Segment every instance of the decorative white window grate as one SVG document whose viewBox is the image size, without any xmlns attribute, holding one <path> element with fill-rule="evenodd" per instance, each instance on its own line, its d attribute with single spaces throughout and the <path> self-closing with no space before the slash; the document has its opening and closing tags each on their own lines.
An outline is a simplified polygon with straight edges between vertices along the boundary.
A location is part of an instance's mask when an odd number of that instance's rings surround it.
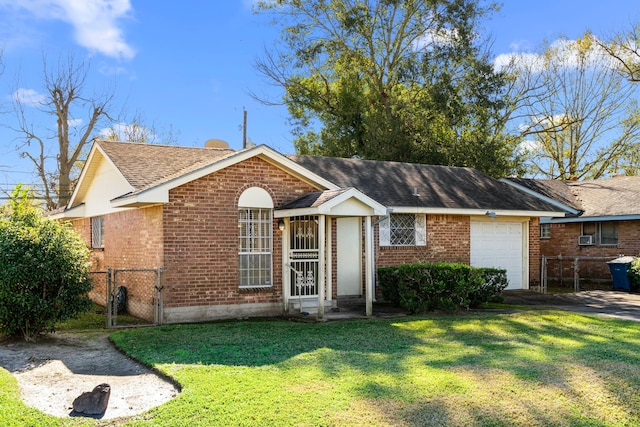
<svg viewBox="0 0 640 427">
<path fill-rule="evenodd" d="M 415 215 L 411 214 L 392 214 L 390 217 L 390 241 L 392 246 L 411 246 L 415 245 Z"/>
<path fill-rule="evenodd" d="M 272 210 L 259 208 L 240 208 L 238 221 L 239 233 L 239 286 L 246 288 L 272 287 Z"/>
<path fill-rule="evenodd" d="M 391 214 L 389 217 L 381 221 L 379 225 L 379 236 L 380 246 L 424 246 L 427 244 L 426 221 L 426 215 L 422 214 Z"/>
</svg>

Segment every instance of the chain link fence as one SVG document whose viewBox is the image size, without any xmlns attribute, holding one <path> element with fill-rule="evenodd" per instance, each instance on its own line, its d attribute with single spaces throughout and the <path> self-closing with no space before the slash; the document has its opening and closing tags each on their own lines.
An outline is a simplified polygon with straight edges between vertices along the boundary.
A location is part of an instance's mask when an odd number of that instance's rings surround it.
<svg viewBox="0 0 640 427">
<path fill-rule="evenodd" d="M 95 302 L 106 307 L 106 328 L 115 328 L 134 324 L 138 326 L 149 325 L 161 325 L 163 321 L 163 267 L 155 269 L 108 269 L 104 271 L 91 272 L 94 287 L 88 296 Z"/>
<path fill-rule="evenodd" d="M 605 289 L 613 289 L 613 284 L 611 274 L 607 261 L 611 261 L 613 257 L 590 257 L 568 256 L 552 256 L 554 257 L 543 256 L 541 264 L 541 292 L 546 294 L 548 287 L 564 289 L 572 289 L 574 293 L 582 290 Z"/>
</svg>

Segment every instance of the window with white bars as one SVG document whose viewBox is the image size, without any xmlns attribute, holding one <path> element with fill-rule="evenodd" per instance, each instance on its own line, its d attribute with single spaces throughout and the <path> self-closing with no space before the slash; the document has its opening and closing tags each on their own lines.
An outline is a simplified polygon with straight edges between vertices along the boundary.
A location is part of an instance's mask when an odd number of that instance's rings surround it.
<svg viewBox="0 0 640 427">
<path fill-rule="evenodd" d="M 379 240 L 380 246 L 425 246 L 427 237 L 426 228 L 426 215 L 422 214 L 403 214 L 392 214 L 387 218 L 381 221 L 379 225 Z"/>
<path fill-rule="evenodd" d="M 239 234 L 239 287 L 244 288 L 268 287 L 272 286 L 272 209 L 256 208 L 240 208 L 238 220 Z"/>
<path fill-rule="evenodd" d="M 392 214 L 390 217 L 390 242 L 392 246 L 411 246 L 415 245 L 415 215 L 411 214 Z"/>
<path fill-rule="evenodd" d="M 104 248 L 103 234 L 104 232 L 104 218 L 101 216 L 97 217 L 91 217 L 91 248 Z"/>
</svg>

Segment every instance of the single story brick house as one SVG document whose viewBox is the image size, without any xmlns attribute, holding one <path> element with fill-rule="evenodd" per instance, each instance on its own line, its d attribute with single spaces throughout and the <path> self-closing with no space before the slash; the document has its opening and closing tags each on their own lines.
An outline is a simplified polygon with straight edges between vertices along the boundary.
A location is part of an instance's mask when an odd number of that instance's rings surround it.
<svg viewBox="0 0 640 427">
<path fill-rule="evenodd" d="M 325 309 L 339 305 L 341 299 L 363 298 L 369 316 L 375 296 L 375 268 L 421 261 L 461 262 L 477 266 L 506 268 L 512 289 L 526 289 L 539 281 L 539 217 L 562 216 L 563 210 L 470 168 L 307 156 L 283 155 L 264 145 L 237 151 L 226 148 L 198 148 L 95 141 L 67 208 L 53 217 L 71 221 L 92 249 L 94 269 L 164 267 L 164 323 L 279 314 L 314 304 L 321 318 Z"/>
<path fill-rule="evenodd" d="M 606 280 L 612 278 L 605 262 L 622 256 L 639 256 L 640 250 L 640 176 L 620 176 L 605 179 L 582 181 L 569 181 L 511 178 L 503 180 L 519 190 L 531 194 L 565 212 L 565 216 L 540 218 L 540 255 L 547 257 L 566 257 L 565 268 L 570 265 L 571 259 L 580 258 L 582 266 L 580 273 L 581 277 Z M 573 272 L 565 272 L 564 276 L 572 278 Z"/>
</svg>

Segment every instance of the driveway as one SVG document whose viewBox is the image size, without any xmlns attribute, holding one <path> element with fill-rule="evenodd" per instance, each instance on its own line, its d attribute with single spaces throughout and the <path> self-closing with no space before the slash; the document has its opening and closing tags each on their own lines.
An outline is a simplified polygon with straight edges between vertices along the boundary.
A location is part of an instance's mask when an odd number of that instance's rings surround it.
<svg viewBox="0 0 640 427">
<path fill-rule="evenodd" d="M 556 294 L 543 294 L 531 291 L 504 291 L 505 303 L 517 305 L 531 305 L 561 309 L 586 314 L 598 314 L 640 322 L 640 294 L 633 294 L 617 291 L 595 290 L 576 293 Z"/>
</svg>

